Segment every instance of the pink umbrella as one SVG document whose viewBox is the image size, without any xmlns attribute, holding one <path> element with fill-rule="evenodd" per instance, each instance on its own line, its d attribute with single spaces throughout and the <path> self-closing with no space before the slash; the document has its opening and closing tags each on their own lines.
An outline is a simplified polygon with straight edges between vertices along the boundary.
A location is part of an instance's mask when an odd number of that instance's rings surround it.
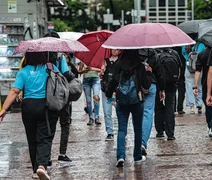
<svg viewBox="0 0 212 180">
<path fill-rule="evenodd" d="M 23 41 L 22 40 L 16 48 L 14 54 L 18 53 L 33 52 L 70 52 L 83 51 L 81 52 L 89 51 L 86 47 L 79 42 L 77 41 L 67 40 L 51 37 L 44 37 L 46 38 L 41 38 L 33 40 Z"/>
<path fill-rule="evenodd" d="M 152 48 L 172 47 L 179 46 L 195 44 L 195 41 L 194 41 L 186 34 L 181 30 L 175 26 L 170 24 L 162 23 L 143 23 L 141 24 L 130 24 L 123 27 L 119 29 L 108 38 L 102 46 L 106 48 L 115 49 L 131 49 Z"/>
<path fill-rule="evenodd" d="M 112 34 L 114 32 L 106 30 L 103 30 L 99 31 L 95 31 L 87 33 L 82 36 L 78 39 L 79 42 L 86 46 L 89 50 L 89 52 L 78 52 L 74 55 L 88 66 L 94 67 L 101 68 L 103 62 L 106 57 L 107 59 L 110 55 L 110 50 L 108 49 L 103 48 L 102 45 Z"/>
</svg>

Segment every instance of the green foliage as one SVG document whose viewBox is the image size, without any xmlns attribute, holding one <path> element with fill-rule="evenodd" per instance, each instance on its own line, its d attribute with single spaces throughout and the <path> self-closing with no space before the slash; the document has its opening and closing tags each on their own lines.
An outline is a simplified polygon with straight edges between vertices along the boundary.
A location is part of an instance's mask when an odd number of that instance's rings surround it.
<svg viewBox="0 0 212 180">
<path fill-rule="evenodd" d="M 66 22 L 63 21 L 59 19 L 52 19 L 52 20 L 54 24 L 54 30 L 58 32 L 71 31 L 72 31 L 72 27 L 69 27 Z"/>
<path fill-rule="evenodd" d="M 194 19 L 207 19 L 212 18 L 212 0 L 194 0 Z M 192 0 L 190 0 L 188 4 L 188 9 L 191 10 L 191 6 Z"/>
</svg>

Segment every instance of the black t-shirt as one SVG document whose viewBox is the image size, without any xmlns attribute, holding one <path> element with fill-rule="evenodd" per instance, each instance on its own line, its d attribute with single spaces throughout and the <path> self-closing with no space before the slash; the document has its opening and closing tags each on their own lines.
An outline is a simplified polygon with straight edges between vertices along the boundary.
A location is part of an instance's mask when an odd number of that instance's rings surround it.
<svg viewBox="0 0 212 180">
<path fill-rule="evenodd" d="M 197 71 L 201 72 L 202 70 L 202 78 L 201 80 L 202 86 L 207 86 L 207 75 L 209 67 L 208 64 L 208 59 L 210 52 L 211 48 L 207 47 L 207 48 L 200 52 L 198 55 L 196 63 L 196 71 Z"/>
</svg>

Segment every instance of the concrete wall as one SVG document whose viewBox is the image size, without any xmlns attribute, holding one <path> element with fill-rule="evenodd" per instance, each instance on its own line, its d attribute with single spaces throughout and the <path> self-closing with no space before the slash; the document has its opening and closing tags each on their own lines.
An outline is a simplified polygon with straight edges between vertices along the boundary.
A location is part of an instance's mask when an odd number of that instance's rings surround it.
<svg viewBox="0 0 212 180">
<path fill-rule="evenodd" d="M 17 6 L 17 12 L 13 13 L 9 12 L 8 5 L 8 3 L 13 0 L 0 0 L 0 23 L 3 24 L 11 24 L 15 23 L 19 24 L 23 24 L 26 30 L 29 26 L 33 35 L 33 38 L 38 38 L 43 35 L 43 33 L 47 32 L 47 7 L 45 1 L 46 0 L 40 0 L 40 3 L 35 0 L 34 0 L 27 4 L 27 0 L 16 0 Z M 27 36 L 26 39 L 28 39 Z"/>
</svg>

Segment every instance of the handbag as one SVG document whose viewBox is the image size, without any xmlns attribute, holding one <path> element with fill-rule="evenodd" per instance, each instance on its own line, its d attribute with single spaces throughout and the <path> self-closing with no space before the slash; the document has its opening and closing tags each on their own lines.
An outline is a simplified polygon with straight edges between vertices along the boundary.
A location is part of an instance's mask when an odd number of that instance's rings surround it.
<svg viewBox="0 0 212 180">
<path fill-rule="evenodd" d="M 73 80 L 69 82 L 69 101 L 77 101 L 80 97 L 82 93 L 83 89 L 83 88 L 82 84 L 80 80 L 76 78 L 73 79 Z"/>
</svg>

